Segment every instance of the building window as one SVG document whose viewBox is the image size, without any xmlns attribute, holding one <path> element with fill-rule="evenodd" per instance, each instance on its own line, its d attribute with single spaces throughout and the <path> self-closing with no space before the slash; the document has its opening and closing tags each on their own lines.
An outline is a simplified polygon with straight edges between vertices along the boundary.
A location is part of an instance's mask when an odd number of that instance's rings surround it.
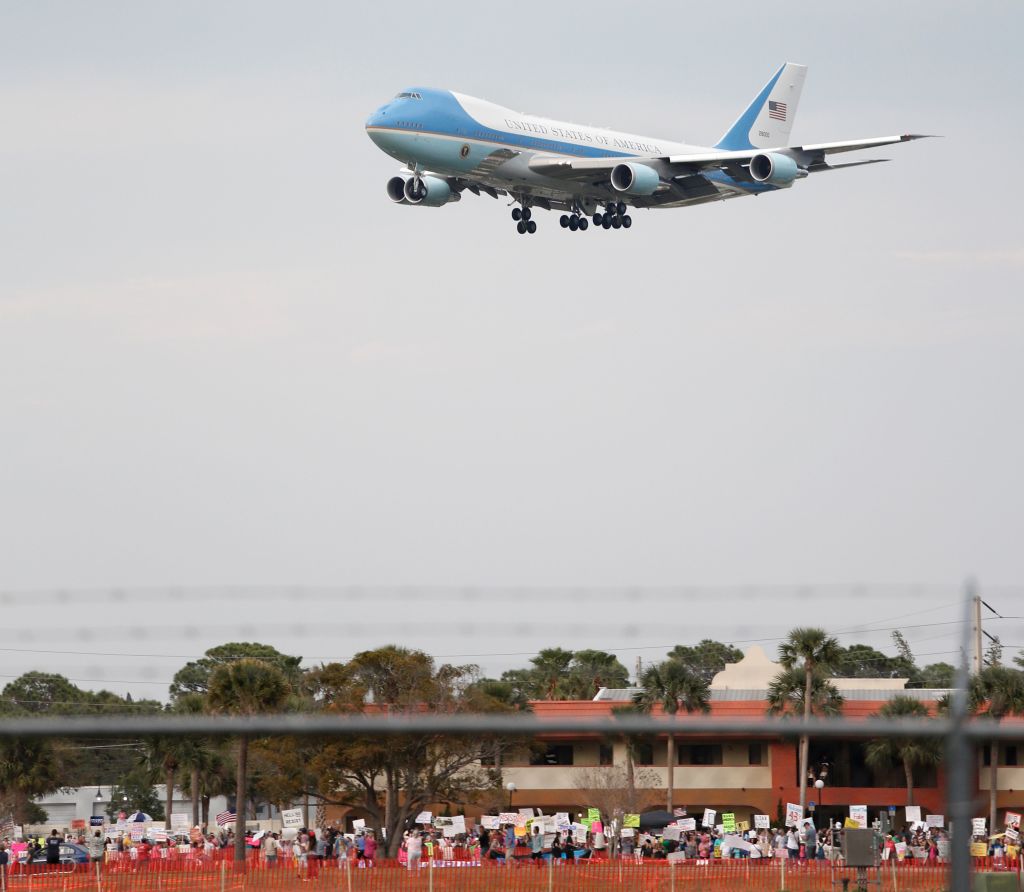
<svg viewBox="0 0 1024 892">
<path fill-rule="evenodd" d="M 613 747 L 608 744 L 600 744 L 599 749 L 599 766 L 613 766 Z"/>
<path fill-rule="evenodd" d="M 700 766 L 721 765 L 723 761 L 721 745 L 702 745 L 684 745 L 679 747 L 678 754 L 678 765 Z"/>
<path fill-rule="evenodd" d="M 1018 748 L 1014 745 L 1004 745 L 1000 747 L 998 764 L 1005 766 L 1018 766 Z M 983 750 L 983 765 L 987 767 L 991 765 L 991 751 L 990 747 L 986 745 Z"/>
<path fill-rule="evenodd" d="M 748 745 L 748 764 L 752 766 L 759 766 L 764 764 L 764 745 L 760 743 L 753 743 Z"/>
<path fill-rule="evenodd" d="M 530 765 L 573 765 L 573 749 L 572 745 L 549 745 L 545 751 L 539 753 L 535 752 L 531 754 L 530 761 Z"/>
<path fill-rule="evenodd" d="M 494 749 L 488 748 L 481 751 L 480 762 L 481 766 L 495 766 L 495 758 Z"/>
<path fill-rule="evenodd" d="M 636 765 L 643 766 L 653 766 L 654 762 L 653 755 L 653 745 L 649 743 L 636 743 L 634 746 L 634 761 Z"/>
</svg>

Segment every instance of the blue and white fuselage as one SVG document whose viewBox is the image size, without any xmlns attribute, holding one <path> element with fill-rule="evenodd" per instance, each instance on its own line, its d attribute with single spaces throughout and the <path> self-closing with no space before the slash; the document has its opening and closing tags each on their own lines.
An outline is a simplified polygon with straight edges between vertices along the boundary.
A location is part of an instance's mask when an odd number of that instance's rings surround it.
<svg viewBox="0 0 1024 892">
<path fill-rule="evenodd" d="M 388 184 L 387 193 L 396 203 L 438 206 L 459 200 L 463 191 L 510 196 L 522 206 L 513 211 L 521 232 L 535 230 L 530 208 L 563 209 L 562 227 L 585 229 L 587 215 L 604 228 L 629 226 L 628 207 L 675 207 L 786 189 L 796 180 L 818 170 L 834 169 L 824 161 L 828 154 L 905 141 L 916 137 L 902 136 L 794 147 L 788 142 L 807 69 L 789 62 L 780 68 L 716 145 L 708 147 L 573 124 L 522 113 L 470 96 L 439 89 L 409 87 L 371 115 L 365 127 L 374 143 L 405 166 Z"/>
</svg>

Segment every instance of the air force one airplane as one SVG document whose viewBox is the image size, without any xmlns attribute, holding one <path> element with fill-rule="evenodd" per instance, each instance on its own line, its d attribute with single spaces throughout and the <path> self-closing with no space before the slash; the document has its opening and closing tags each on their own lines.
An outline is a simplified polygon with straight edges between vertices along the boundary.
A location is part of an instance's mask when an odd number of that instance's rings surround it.
<svg viewBox="0 0 1024 892">
<path fill-rule="evenodd" d="M 460 200 L 463 192 L 510 197 L 519 234 L 536 232 L 533 209 L 562 210 L 561 227 L 574 231 L 587 229 L 590 216 L 596 228 L 630 228 L 628 209 L 680 207 L 786 189 L 808 174 L 888 160 L 878 159 L 828 164 L 829 155 L 923 138 L 912 134 L 797 146 L 788 144 L 807 70 L 802 64 L 786 63 L 777 71 L 716 145 L 708 148 L 567 123 L 524 114 L 466 95 L 437 89 L 409 88 L 372 114 L 365 125 L 369 136 L 377 146 L 406 166 L 387 182 L 387 195 L 397 204 L 436 207 Z"/>
</svg>

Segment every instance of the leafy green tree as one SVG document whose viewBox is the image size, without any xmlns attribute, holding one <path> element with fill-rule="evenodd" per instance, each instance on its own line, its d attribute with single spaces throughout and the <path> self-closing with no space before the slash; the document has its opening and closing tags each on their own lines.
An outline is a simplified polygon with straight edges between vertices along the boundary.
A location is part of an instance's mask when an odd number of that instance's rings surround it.
<svg viewBox="0 0 1024 892">
<path fill-rule="evenodd" d="M 302 683 L 301 657 L 285 655 L 270 645 L 258 643 L 226 643 L 207 650 L 202 658 L 188 663 L 174 675 L 170 688 L 171 699 L 176 700 L 188 693 L 205 695 L 208 690 L 213 672 L 220 666 L 229 664 L 245 659 L 255 659 L 278 668 L 292 688 L 298 689 Z"/>
<path fill-rule="evenodd" d="M 640 680 L 641 690 L 634 697 L 634 704 L 648 714 L 658 705 L 665 714 L 674 717 L 681 708 L 687 713 L 700 712 L 708 713 L 710 709 L 710 693 L 708 683 L 688 665 L 676 659 L 668 659 L 645 669 Z M 670 727 L 667 734 L 667 810 L 672 813 L 675 764 L 675 733 Z"/>
<path fill-rule="evenodd" d="M 838 661 L 842 650 L 837 640 L 822 629 L 810 627 L 798 627 L 791 630 L 786 640 L 779 645 L 779 661 L 785 670 L 800 669 L 804 676 L 803 714 L 805 720 L 811 717 L 813 705 L 813 691 L 816 675 L 831 673 Z M 806 808 L 806 795 L 809 752 L 809 735 L 802 734 L 799 741 L 800 803 L 802 811 Z"/>
<path fill-rule="evenodd" d="M 629 673 L 614 654 L 598 650 L 584 649 L 575 652 L 570 663 L 567 676 L 560 687 L 560 691 L 566 699 L 592 699 L 602 687 L 621 688 L 628 684 Z"/>
<path fill-rule="evenodd" d="M 107 816 L 113 821 L 122 810 L 129 816 L 138 811 L 148 814 L 155 820 L 169 820 L 153 786 L 151 776 L 144 765 L 139 764 L 112 786 L 109 804 L 106 809 Z"/>
<path fill-rule="evenodd" d="M 968 703 L 973 712 L 982 715 L 996 723 L 1007 717 L 1024 715 L 1024 673 L 1008 667 L 990 666 L 971 677 L 968 690 Z M 990 809 L 989 826 L 993 831 L 996 826 L 998 765 L 1000 749 L 999 741 L 993 739 L 989 745 L 989 763 Z"/>
<path fill-rule="evenodd" d="M 903 768 L 907 792 L 907 805 L 914 805 L 914 769 L 937 766 L 942 760 L 942 742 L 933 738 L 880 738 L 865 743 L 865 760 L 870 767 L 882 771 L 898 765 Z M 896 696 L 882 706 L 875 716 L 889 719 L 902 718 L 927 718 L 930 714 L 928 709 L 922 702 L 907 696 Z"/>
<path fill-rule="evenodd" d="M 476 738 L 435 734 L 390 739 L 377 736 L 334 738 L 319 750 L 309 765 L 322 801 L 366 809 L 370 826 L 384 830 L 388 856 L 396 855 L 404 832 L 420 809 L 437 802 L 464 802 L 494 793 L 495 773 L 480 764 L 481 751 L 499 747 L 506 752 L 521 745 L 515 738 Z M 347 664 L 329 664 L 309 673 L 319 711 L 344 714 L 367 711 L 386 711 L 389 715 L 418 714 L 426 710 L 451 714 L 509 711 L 519 708 L 492 695 L 479 683 L 475 666 L 436 665 L 429 655 L 405 648 L 388 646 L 356 654 Z"/>
<path fill-rule="evenodd" d="M 834 666 L 834 672 L 837 677 L 848 678 L 902 678 L 913 679 L 918 671 L 912 660 L 908 661 L 904 656 L 889 656 L 866 644 L 854 644 L 847 647 L 839 647 Z"/>
<path fill-rule="evenodd" d="M 723 670 L 727 664 L 739 662 L 744 656 L 743 651 L 730 645 L 710 639 L 703 639 L 695 646 L 677 645 L 666 655 L 671 659 L 676 659 L 688 666 L 710 686 L 714 676 Z"/>
<path fill-rule="evenodd" d="M 928 689 L 953 688 L 956 667 L 948 663 L 940 662 L 925 666 L 920 672 L 917 686 Z"/>
<path fill-rule="evenodd" d="M 207 706 L 211 712 L 239 716 L 252 716 L 279 711 L 285 703 L 290 689 L 286 674 L 277 666 L 259 659 L 244 658 L 216 666 L 210 676 L 207 694 Z M 234 856 L 236 863 L 245 864 L 245 828 L 247 796 L 247 763 L 249 736 L 242 733 L 237 742 L 236 804 L 238 819 L 236 827 Z"/>
<path fill-rule="evenodd" d="M 34 812 L 31 798 L 54 792 L 62 787 L 63 763 L 60 749 L 50 740 L 39 738 L 0 738 L 0 795 L 11 802 L 11 809 L 15 823 L 28 824 Z"/>
</svg>

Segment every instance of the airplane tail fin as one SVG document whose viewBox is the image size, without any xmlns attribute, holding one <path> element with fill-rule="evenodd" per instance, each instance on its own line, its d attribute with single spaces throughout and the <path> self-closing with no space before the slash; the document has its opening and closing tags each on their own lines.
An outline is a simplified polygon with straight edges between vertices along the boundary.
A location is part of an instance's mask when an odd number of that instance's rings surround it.
<svg viewBox="0 0 1024 892">
<path fill-rule="evenodd" d="M 806 66 L 786 62 L 772 77 L 751 103 L 714 147 L 728 151 L 741 151 L 754 148 L 780 147 L 788 144 L 807 70 Z"/>
</svg>

